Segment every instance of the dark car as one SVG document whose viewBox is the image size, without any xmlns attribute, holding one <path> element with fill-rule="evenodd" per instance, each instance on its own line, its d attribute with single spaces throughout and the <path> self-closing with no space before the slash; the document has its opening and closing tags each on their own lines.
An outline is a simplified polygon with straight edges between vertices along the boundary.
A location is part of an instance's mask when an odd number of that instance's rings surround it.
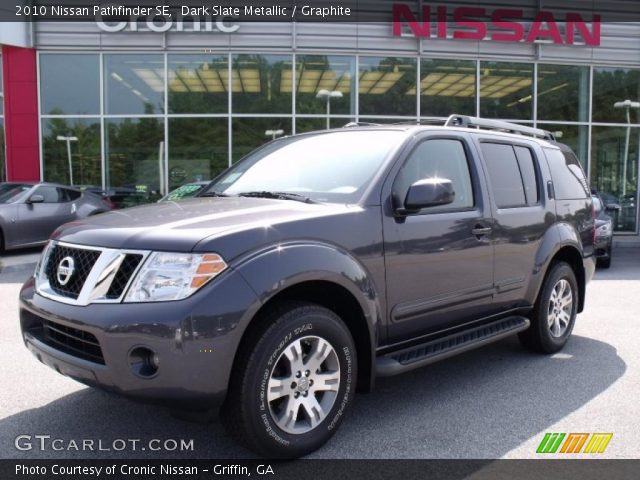
<svg viewBox="0 0 640 480">
<path fill-rule="evenodd" d="M 368 126 L 309 133 L 275 140 L 253 152 L 217 178 L 198 198 L 134 208 L 71 224 L 54 232 L 34 277 L 25 282 L 20 294 L 20 318 L 25 345 L 45 364 L 84 383 L 142 399 L 167 402 L 171 407 L 207 410 L 222 405 L 222 419 L 231 435 L 262 455 L 284 457 L 302 456 L 325 444 L 345 418 L 356 391 L 370 391 L 376 376 L 396 375 L 517 333 L 526 348 L 543 353 L 558 352 L 566 343 L 585 304 L 585 286 L 595 270 L 593 205 L 581 166 L 572 151 L 553 142 L 549 132 L 502 122 L 453 115 L 444 126 Z"/>
<path fill-rule="evenodd" d="M 193 182 L 182 185 L 173 190 L 168 194 L 159 200 L 159 202 L 166 201 L 175 201 L 182 200 L 186 198 L 190 198 L 196 196 L 205 189 L 205 187 L 211 182 L 207 181 L 200 181 L 198 182 Z"/>
<path fill-rule="evenodd" d="M 76 188 L 50 183 L 7 182 L 0 184 L 0 250 L 36 246 L 44 244 L 56 228 L 65 223 L 108 211 L 110 207 L 96 195 L 82 192 Z"/>
<path fill-rule="evenodd" d="M 592 197 L 595 215 L 595 252 L 597 259 L 597 266 L 604 268 L 609 268 L 611 264 L 613 239 L 613 219 L 608 212 L 615 212 L 621 208 L 614 204 L 606 204 L 598 193 L 592 192 Z"/>
</svg>

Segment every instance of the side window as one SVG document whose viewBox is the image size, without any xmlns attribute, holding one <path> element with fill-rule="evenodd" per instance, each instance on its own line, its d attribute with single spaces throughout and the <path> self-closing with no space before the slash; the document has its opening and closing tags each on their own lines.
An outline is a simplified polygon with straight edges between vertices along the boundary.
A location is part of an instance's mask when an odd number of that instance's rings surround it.
<svg viewBox="0 0 640 480">
<path fill-rule="evenodd" d="M 81 192 L 80 192 L 73 190 L 66 189 L 64 190 L 65 194 L 66 201 L 74 201 L 78 199 L 81 195 Z"/>
<path fill-rule="evenodd" d="M 582 168 L 576 156 L 571 152 L 564 152 L 554 149 L 545 148 L 544 151 L 547 158 L 553 181 L 554 190 L 556 198 L 560 200 L 583 199 L 590 196 L 590 191 Z"/>
<path fill-rule="evenodd" d="M 453 203 L 442 207 L 435 207 L 438 211 L 445 210 L 456 210 L 474 207 L 473 191 L 471 178 L 467 156 L 462 141 L 453 139 L 433 139 L 424 141 L 416 147 L 405 164 L 400 171 L 394 185 L 394 192 L 399 200 L 404 200 L 410 186 L 421 179 L 438 177 L 451 180 L 455 195 Z"/>
<path fill-rule="evenodd" d="M 539 184 L 535 166 L 533 154 L 529 148 L 518 146 L 513 146 L 516 154 L 525 191 L 527 205 L 536 205 L 539 201 Z"/>
<path fill-rule="evenodd" d="M 481 146 L 482 151 L 488 170 L 489 177 L 495 202 L 498 208 L 509 208 L 526 206 L 527 204 L 525 192 L 518 162 L 514 149 L 512 145 L 483 142 Z"/>
<path fill-rule="evenodd" d="M 44 203 L 62 203 L 65 201 L 64 194 L 62 189 L 50 186 L 40 186 L 35 190 L 34 195 L 42 195 L 44 198 Z"/>
</svg>

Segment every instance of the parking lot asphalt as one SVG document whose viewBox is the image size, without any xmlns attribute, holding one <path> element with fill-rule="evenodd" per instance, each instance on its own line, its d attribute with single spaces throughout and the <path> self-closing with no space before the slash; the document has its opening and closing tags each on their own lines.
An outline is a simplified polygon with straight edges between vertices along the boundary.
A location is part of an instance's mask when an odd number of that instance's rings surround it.
<svg viewBox="0 0 640 480">
<path fill-rule="evenodd" d="M 379 380 L 373 393 L 357 396 L 353 407 L 336 436 L 312 458 L 536 458 L 536 449 L 546 432 L 605 432 L 614 434 L 605 452 L 599 458 L 640 458 L 640 309 L 637 304 L 640 290 L 640 249 L 617 249 L 611 270 L 599 270 L 588 287 L 586 310 L 579 315 L 572 339 L 561 353 L 546 357 L 523 351 L 514 337 L 397 377 Z M 252 456 L 226 437 L 219 422 L 191 423 L 172 417 L 166 408 L 141 404 L 88 388 L 43 366 L 25 349 L 19 333 L 17 297 L 21 282 L 31 273 L 33 266 L 21 270 L 14 260 L 11 268 L 0 273 L 0 458 L 244 458 Z M 123 451 L 75 451 L 69 441 L 98 440 L 108 449 L 116 439 L 140 439 L 138 446 L 148 445 L 149 439 L 193 441 L 193 451 L 153 451 L 127 448 Z M 46 435 L 64 440 L 61 451 L 17 450 L 15 440 L 18 435 Z"/>
</svg>

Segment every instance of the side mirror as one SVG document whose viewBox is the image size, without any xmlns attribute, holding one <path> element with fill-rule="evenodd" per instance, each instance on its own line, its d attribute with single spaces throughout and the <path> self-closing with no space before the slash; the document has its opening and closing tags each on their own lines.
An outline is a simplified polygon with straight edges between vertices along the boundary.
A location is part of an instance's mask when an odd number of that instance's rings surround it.
<svg viewBox="0 0 640 480">
<path fill-rule="evenodd" d="M 27 201 L 28 204 L 43 203 L 44 201 L 44 197 L 43 195 L 35 194 L 30 197 L 29 198 Z"/>
<path fill-rule="evenodd" d="M 621 210 L 621 206 L 617 204 L 611 203 L 606 205 L 605 206 L 605 211 L 610 212 L 616 212 Z"/>
<path fill-rule="evenodd" d="M 420 180 L 411 185 L 405 198 L 404 207 L 397 213 L 404 214 L 418 211 L 423 208 L 452 204 L 456 196 L 450 179 L 434 177 Z"/>
</svg>

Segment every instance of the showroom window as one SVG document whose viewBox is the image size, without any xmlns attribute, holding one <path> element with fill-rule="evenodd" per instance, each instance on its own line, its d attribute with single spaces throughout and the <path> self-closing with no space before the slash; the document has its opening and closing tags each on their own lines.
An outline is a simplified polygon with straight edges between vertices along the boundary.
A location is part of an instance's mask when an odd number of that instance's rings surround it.
<svg viewBox="0 0 640 480">
<path fill-rule="evenodd" d="M 420 68 L 420 113 L 422 117 L 447 117 L 454 113 L 466 115 L 475 115 L 476 107 L 476 62 L 464 60 L 449 60 L 421 59 Z"/>
<path fill-rule="evenodd" d="M 543 64 L 538 64 L 537 73 L 537 120 L 571 121 L 587 122 L 589 113 L 589 67 Z"/>
<path fill-rule="evenodd" d="M 40 106 L 43 117 L 41 121 L 43 168 L 42 177 L 46 181 L 76 186 L 102 188 L 102 170 L 100 102 L 100 56 L 96 54 L 40 54 L 39 60 L 40 76 Z"/>
<path fill-rule="evenodd" d="M 105 114 L 159 114 L 165 112 L 164 103 L 165 79 L 164 55 L 148 54 L 141 55 L 135 54 L 110 54 L 104 56 Z"/>
<path fill-rule="evenodd" d="M 228 92 L 229 64 L 227 55 L 213 56 L 191 55 L 177 55 L 169 54 L 168 59 L 168 113 L 183 114 L 203 114 L 228 113 Z"/>
<path fill-rule="evenodd" d="M 296 60 L 296 72 L 295 76 L 296 92 L 296 115 L 313 114 L 327 114 L 327 103 L 331 114 L 355 115 L 355 57 L 343 56 L 311 55 L 297 55 Z"/>
<path fill-rule="evenodd" d="M 292 122 L 290 118 L 279 118 L 275 117 L 259 118 L 234 118 L 232 124 L 232 140 L 233 164 L 256 148 L 273 139 L 291 134 Z"/>
<path fill-rule="evenodd" d="M 168 123 L 169 134 L 168 171 L 168 185 L 170 191 L 186 183 L 209 180 L 213 178 L 228 166 L 228 119 L 224 118 L 169 118 Z"/>
<path fill-rule="evenodd" d="M 373 115 L 396 116 L 408 116 L 415 117 L 417 113 L 416 98 L 417 62 L 415 58 L 393 57 L 360 57 L 359 66 L 359 116 Z"/>
<path fill-rule="evenodd" d="M 616 107 L 616 103 L 624 101 L 628 99 L 632 101 L 640 101 L 640 69 L 606 68 L 594 68 L 593 73 L 593 122 L 627 123 L 626 112 L 625 108 Z M 640 109 L 634 109 L 630 113 L 630 123 L 635 124 L 640 124 Z"/>
<path fill-rule="evenodd" d="M 123 206 L 129 206 L 157 201 L 160 197 L 167 193 L 164 188 L 164 163 L 165 159 L 164 118 L 150 118 L 110 118 L 105 121 L 105 142 L 107 186 L 116 189 L 116 194 L 121 195 L 123 199 Z"/>
<path fill-rule="evenodd" d="M 274 114 L 281 113 L 292 114 L 292 63 L 293 59 L 291 55 L 275 55 L 241 54 L 232 56 L 231 82 L 232 88 L 232 113 L 270 113 Z"/>
<path fill-rule="evenodd" d="M 85 187 L 100 187 L 102 183 L 100 119 L 96 118 L 81 118 L 65 117 L 63 118 L 48 118 L 42 120 L 43 177 L 45 181 Z"/>
<path fill-rule="evenodd" d="M 533 82 L 534 78 L 533 71 L 533 63 L 480 62 L 480 116 L 488 118 L 527 120 L 533 119 Z"/>
<path fill-rule="evenodd" d="M 46 81 L 41 82 L 41 110 L 43 114 L 56 115 L 100 115 L 99 71 L 99 56 L 92 54 L 50 54 L 40 56 L 40 69 L 41 75 Z"/>
</svg>

